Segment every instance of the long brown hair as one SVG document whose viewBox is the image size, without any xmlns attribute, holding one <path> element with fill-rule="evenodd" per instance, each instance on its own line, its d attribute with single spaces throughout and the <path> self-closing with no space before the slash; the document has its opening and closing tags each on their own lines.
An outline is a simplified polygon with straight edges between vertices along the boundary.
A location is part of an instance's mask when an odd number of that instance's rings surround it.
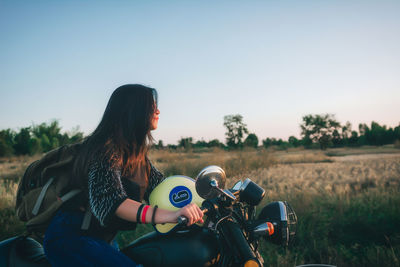
<svg viewBox="0 0 400 267">
<path fill-rule="evenodd" d="M 150 131 L 153 117 L 157 109 L 157 91 L 152 88 L 137 84 L 129 84 L 118 87 L 113 93 L 110 98 L 101 121 L 95 130 L 84 140 L 82 148 L 77 157 L 74 167 L 74 171 L 76 179 L 75 184 L 83 187 L 85 183 L 81 176 L 87 177 L 88 165 L 94 158 L 101 155 L 102 160 L 106 159 L 115 167 L 121 170 L 122 175 L 127 176 L 133 176 L 137 170 L 143 167 L 148 167 L 147 158 L 147 153 L 150 145 L 153 141 Z"/>
</svg>

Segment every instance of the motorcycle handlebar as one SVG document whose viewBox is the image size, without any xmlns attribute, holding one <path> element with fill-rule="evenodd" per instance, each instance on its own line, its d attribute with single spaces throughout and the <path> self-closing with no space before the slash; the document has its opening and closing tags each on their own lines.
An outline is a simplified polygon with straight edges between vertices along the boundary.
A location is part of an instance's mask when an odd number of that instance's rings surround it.
<svg viewBox="0 0 400 267">
<path fill-rule="evenodd" d="M 188 222 L 188 218 L 186 218 L 186 217 L 182 215 L 178 217 L 177 221 L 179 226 L 186 226 Z M 204 213 L 208 212 L 208 209 L 204 207 L 200 207 L 200 208 L 203 212 Z"/>
<path fill-rule="evenodd" d="M 180 226 L 184 226 L 187 225 L 188 221 L 188 218 L 182 215 L 178 217 L 177 222 L 178 220 L 178 225 Z"/>
</svg>

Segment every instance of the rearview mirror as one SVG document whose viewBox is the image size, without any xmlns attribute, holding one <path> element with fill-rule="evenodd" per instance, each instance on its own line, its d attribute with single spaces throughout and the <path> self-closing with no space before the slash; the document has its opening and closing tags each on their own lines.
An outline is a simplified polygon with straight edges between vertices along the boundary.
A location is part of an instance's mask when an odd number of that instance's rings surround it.
<svg viewBox="0 0 400 267">
<path fill-rule="evenodd" d="M 225 187 L 226 179 L 226 175 L 223 169 L 218 166 L 212 165 L 202 169 L 196 179 L 196 190 L 200 197 L 207 199 L 211 199 L 216 197 L 221 193 L 217 190 L 214 190 L 215 187 L 222 189 Z"/>
</svg>

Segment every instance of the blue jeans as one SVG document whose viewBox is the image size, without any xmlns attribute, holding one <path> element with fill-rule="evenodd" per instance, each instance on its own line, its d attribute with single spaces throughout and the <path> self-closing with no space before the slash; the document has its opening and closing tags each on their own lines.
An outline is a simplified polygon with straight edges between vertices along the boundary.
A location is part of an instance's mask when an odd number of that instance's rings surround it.
<svg viewBox="0 0 400 267">
<path fill-rule="evenodd" d="M 100 239 L 92 236 L 84 235 L 80 228 L 83 220 L 84 213 L 80 212 L 59 211 L 52 220 L 46 231 L 43 245 L 46 256 L 52 266 L 71 266 L 75 267 L 82 266 L 137 266 L 131 259 L 122 253 L 115 247 Z"/>
</svg>

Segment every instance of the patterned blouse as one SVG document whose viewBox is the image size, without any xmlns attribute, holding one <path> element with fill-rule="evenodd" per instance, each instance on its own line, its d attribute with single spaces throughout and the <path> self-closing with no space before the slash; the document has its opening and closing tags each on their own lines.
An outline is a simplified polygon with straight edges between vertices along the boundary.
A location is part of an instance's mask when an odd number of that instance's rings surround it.
<svg viewBox="0 0 400 267">
<path fill-rule="evenodd" d="M 119 205 L 128 198 L 141 202 L 140 191 L 139 185 L 123 177 L 120 170 L 113 168 L 109 162 L 104 160 L 102 161 L 94 161 L 89 165 L 88 182 L 88 189 L 89 205 L 93 214 L 98 220 L 101 226 L 107 226 L 111 220 L 115 217 L 115 212 Z M 153 164 L 149 161 L 151 166 L 147 189 L 145 190 L 143 198 L 147 203 L 151 192 L 165 177 L 160 171 L 155 168 Z"/>
</svg>

